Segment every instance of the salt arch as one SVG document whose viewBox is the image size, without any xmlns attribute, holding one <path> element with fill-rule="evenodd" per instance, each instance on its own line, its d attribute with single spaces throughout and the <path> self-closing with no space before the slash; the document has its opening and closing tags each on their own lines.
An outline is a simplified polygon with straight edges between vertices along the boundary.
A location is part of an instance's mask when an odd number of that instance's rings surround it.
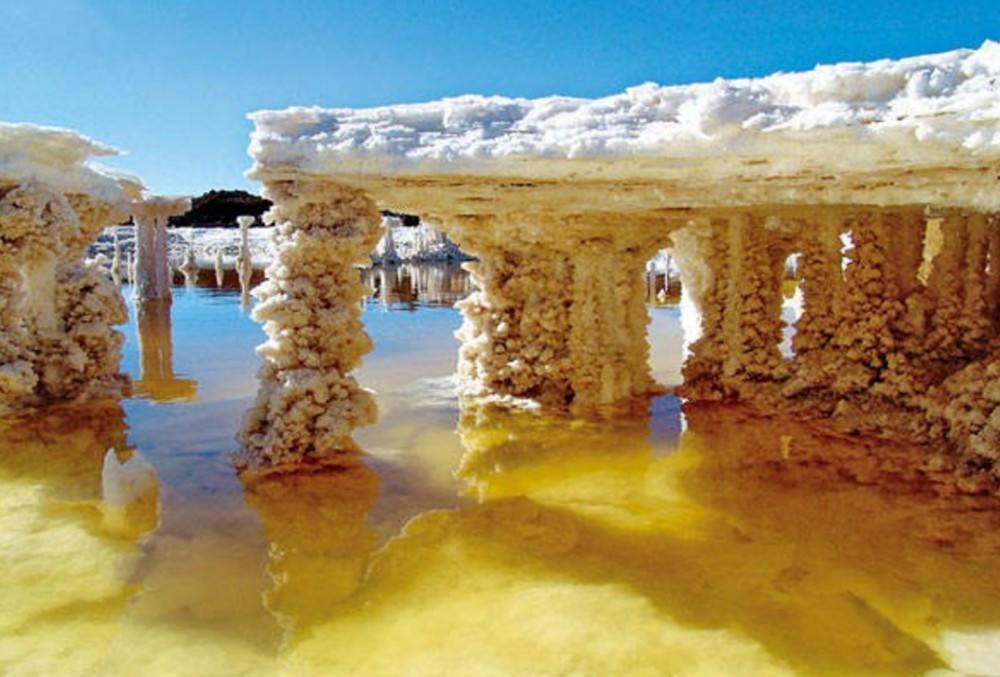
<svg viewBox="0 0 1000 677">
<path fill-rule="evenodd" d="M 25 124 L 0 123 L 0 411 L 38 405 L 51 401 L 77 399 L 120 392 L 127 382 L 118 372 L 123 336 L 112 327 L 126 323 L 127 313 L 119 291 L 97 263 L 85 262 L 86 248 L 106 225 L 124 220 L 143 186 L 136 179 L 94 167 L 89 158 L 117 152 L 72 131 Z"/>
<path fill-rule="evenodd" d="M 647 84 L 597 101 L 557 96 L 536 100 L 467 96 L 429 103 L 359 110 L 302 108 L 252 113 L 251 176 L 269 185 L 324 185 L 364 194 L 391 212 L 420 214 L 480 260 L 469 267 L 480 290 L 464 302 L 460 370 L 462 392 L 488 399 L 528 399 L 550 408 L 595 416 L 632 408 L 655 388 L 646 365 L 644 263 L 657 248 L 672 248 L 686 295 L 701 312 L 701 330 L 685 366 L 684 395 L 697 399 L 740 399 L 828 418 L 854 430 L 895 431 L 960 452 L 972 467 L 992 468 L 1000 446 L 1000 396 L 995 397 L 998 356 L 1000 164 L 1000 44 L 986 41 L 981 47 L 899 60 L 821 66 L 810 72 L 674 87 Z M 781 287 L 785 260 L 797 253 L 804 311 L 797 323 L 792 360 L 781 355 Z M 842 235 L 853 242 L 842 254 Z"/>
</svg>

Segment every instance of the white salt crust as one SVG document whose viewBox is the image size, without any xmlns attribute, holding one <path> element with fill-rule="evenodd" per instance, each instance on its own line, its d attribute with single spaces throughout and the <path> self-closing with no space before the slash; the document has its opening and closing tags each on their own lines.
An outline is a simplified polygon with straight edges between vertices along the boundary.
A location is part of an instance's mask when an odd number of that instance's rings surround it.
<svg viewBox="0 0 1000 677">
<path fill-rule="evenodd" d="M 115 151 L 69 130 L 0 123 L 0 411 L 41 404 L 49 401 L 86 398 L 120 391 L 126 379 L 118 373 L 122 335 L 112 327 L 127 321 L 126 309 L 116 286 L 97 265 L 83 262 L 86 248 L 106 225 L 128 218 L 130 200 L 137 195 L 142 186 L 135 180 L 89 165 L 90 156 L 111 154 Z"/>
<path fill-rule="evenodd" d="M 376 186 L 394 177 L 460 175 L 608 181 L 670 180 L 699 186 L 701 193 L 660 195 L 661 206 L 710 203 L 719 199 L 752 203 L 790 199 L 803 174 L 841 179 L 881 172 L 924 170 L 952 165 L 981 167 L 1000 158 L 1000 43 L 988 41 L 982 47 L 903 59 L 819 66 L 812 71 L 680 86 L 641 85 L 611 96 L 594 100 L 553 96 L 535 100 L 469 95 L 434 102 L 363 109 L 293 108 L 249 114 L 255 125 L 249 151 L 255 162 L 249 175 L 261 179 L 292 173 L 342 175 L 378 194 Z M 969 186 L 954 197 L 943 191 L 929 193 L 923 181 L 872 190 L 870 204 L 906 203 L 922 192 L 930 203 L 996 206 L 1000 198 Z M 777 183 L 774 187 L 758 186 L 744 197 L 725 186 L 727 179 L 764 176 Z M 843 201 L 844 192 L 828 189 L 824 202 Z"/>
</svg>

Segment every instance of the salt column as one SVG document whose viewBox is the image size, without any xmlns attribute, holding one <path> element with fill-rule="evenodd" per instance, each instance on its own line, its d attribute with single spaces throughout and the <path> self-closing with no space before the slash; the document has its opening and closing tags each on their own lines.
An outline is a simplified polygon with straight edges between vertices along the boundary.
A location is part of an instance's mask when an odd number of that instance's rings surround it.
<svg viewBox="0 0 1000 677">
<path fill-rule="evenodd" d="M 252 274 L 252 260 L 249 248 L 248 236 L 248 230 L 255 220 L 254 216 L 239 216 L 237 219 L 240 229 L 240 244 L 239 251 L 236 262 L 236 266 L 241 289 L 241 300 L 244 307 L 249 307 L 250 304 L 249 297 L 250 286 Z"/>
<path fill-rule="evenodd" d="M 218 288 L 222 288 L 224 283 L 223 253 L 221 247 L 216 251 L 215 266 L 215 277 Z"/>
<path fill-rule="evenodd" d="M 111 270 L 112 278 L 116 286 L 120 287 L 122 283 L 121 268 L 122 263 L 121 254 L 121 249 L 119 237 L 117 230 L 114 232 L 113 255 L 111 265 Z"/>
<path fill-rule="evenodd" d="M 197 281 L 199 267 L 196 260 L 193 245 L 187 249 L 184 261 L 180 267 L 180 270 L 185 277 L 185 287 L 194 287 Z"/>
<path fill-rule="evenodd" d="M 132 210 L 136 226 L 136 248 L 133 293 L 136 299 L 171 299 L 171 275 L 168 257 L 168 246 L 166 229 L 168 217 L 189 211 L 191 207 L 191 199 L 186 197 L 174 197 L 156 196 L 133 203 Z"/>
</svg>

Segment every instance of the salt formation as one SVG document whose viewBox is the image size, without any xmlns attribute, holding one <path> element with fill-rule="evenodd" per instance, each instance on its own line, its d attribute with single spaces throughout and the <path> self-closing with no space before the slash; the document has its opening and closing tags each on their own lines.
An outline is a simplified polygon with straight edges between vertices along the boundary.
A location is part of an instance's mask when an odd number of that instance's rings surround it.
<svg viewBox="0 0 1000 677">
<path fill-rule="evenodd" d="M 249 297 L 252 272 L 252 259 L 249 246 L 249 227 L 254 223 L 254 217 L 248 216 L 239 216 L 237 219 L 240 230 L 240 241 L 239 250 L 236 261 L 236 266 L 241 289 L 241 297 L 244 307 L 249 307 Z"/>
<path fill-rule="evenodd" d="M 137 201 L 131 209 L 135 221 L 136 241 L 133 286 L 133 293 L 136 299 L 171 299 L 172 274 L 169 263 L 168 254 L 169 249 L 166 229 L 169 217 L 189 211 L 191 207 L 191 198 L 156 196 Z"/>
<path fill-rule="evenodd" d="M 396 265 L 400 263 L 400 258 L 396 250 L 394 235 L 394 229 L 402 226 L 402 221 L 398 217 L 390 216 L 383 218 L 382 223 L 383 232 L 382 236 L 376 245 L 371 256 L 372 260 L 383 265 Z"/>
<path fill-rule="evenodd" d="M 221 248 L 216 250 L 215 263 L 215 274 L 216 286 L 220 288 L 224 286 L 224 267 L 223 252 Z"/>
<path fill-rule="evenodd" d="M 113 246 L 113 254 L 111 264 L 111 274 L 116 286 L 120 287 L 122 283 L 121 267 L 122 268 L 121 248 L 117 232 L 117 230 L 114 235 Z"/>
<path fill-rule="evenodd" d="M 402 263 L 433 262 L 458 262 L 470 260 L 470 256 L 464 252 L 442 232 L 423 221 L 415 226 L 406 226 L 399 216 L 383 216 L 382 224 L 385 232 L 382 238 L 371 253 L 370 257 L 375 264 L 396 265 Z"/>
<path fill-rule="evenodd" d="M 85 249 L 105 225 L 127 218 L 129 201 L 142 189 L 136 180 L 93 167 L 87 159 L 116 152 L 72 131 L 24 124 L 0 123 L 0 411 L 58 400 L 83 398 L 119 391 L 125 380 L 118 372 L 122 335 L 111 327 L 126 322 L 126 310 L 118 290 L 96 262 L 84 262 Z"/>
<path fill-rule="evenodd" d="M 190 246 L 187 251 L 183 262 L 179 269 L 185 278 L 185 285 L 188 287 L 194 287 L 197 281 L 197 277 L 200 269 L 196 260 L 194 248 Z"/>
<path fill-rule="evenodd" d="M 529 398 L 552 408 L 599 414 L 635 404 L 654 388 L 646 363 L 643 265 L 658 248 L 672 249 L 687 298 L 700 310 L 701 326 L 685 368 L 684 394 L 693 398 L 739 398 L 825 417 L 857 430 L 896 431 L 961 452 L 967 467 L 990 468 L 1000 459 L 1000 415 L 992 384 L 999 368 L 1000 256 L 998 167 L 1000 163 L 1000 44 L 988 41 L 978 48 L 898 60 L 821 66 L 812 71 L 677 87 L 646 84 L 597 101 L 554 96 L 537 100 L 468 96 L 430 103 L 361 110 L 304 108 L 252 113 L 252 176 L 268 182 L 322 180 L 365 192 L 386 209 L 428 218 L 480 261 L 470 266 L 480 290 L 465 302 L 460 372 L 465 393 L 504 398 Z M 782 292 L 787 258 L 797 254 L 802 304 L 791 360 L 783 352 Z"/>
<path fill-rule="evenodd" d="M 350 374 L 373 345 L 360 324 L 361 301 L 366 291 L 355 266 L 361 265 L 379 237 L 379 217 L 373 203 L 361 193 L 333 182 L 301 180 L 267 182 L 263 194 L 275 204 L 268 216 L 275 222 L 273 237 L 275 258 L 267 270 L 267 279 L 253 291 L 259 301 L 252 316 L 263 324 L 269 339 L 257 349 L 264 364 L 259 372 L 260 386 L 256 402 L 246 416 L 239 437 L 241 448 L 236 460 L 241 469 L 258 470 L 276 466 L 336 459 L 340 451 L 356 448 L 350 436 L 354 427 L 372 422 L 376 415 L 374 400 Z"/>
</svg>

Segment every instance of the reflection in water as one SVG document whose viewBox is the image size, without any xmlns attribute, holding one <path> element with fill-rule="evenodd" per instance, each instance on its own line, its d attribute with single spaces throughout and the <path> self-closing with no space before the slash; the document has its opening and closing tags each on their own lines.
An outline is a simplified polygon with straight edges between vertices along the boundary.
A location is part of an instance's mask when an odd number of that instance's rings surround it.
<svg viewBox="0 0 1000 677">
<path fill-rule="evenodd" d="M 143 534 L 152 531 L 157 525 L 159 517 L 159 482 L 155 469 L 139 452 L 128 450 L 121 454 L 112 447 L 106 453 L 102 464 L 101 483 L 102 507 L 104 527 L 110 533 L 125 538 L 137 538 Z"/>
<path fill-rule="evenodd" d="M 365 363 L 363 377 L 379 386 L 383 421 L 358 435 L 365 454 L 338 467 L 236 480 L 228 456 L 240 413 L 253 396 L 255 360 L 232 357 L 260 342 L 259 330 L 237 309 L 238 293 L 178 293 L 173 310 L 178 343 L 199 353 L 189 364 L 206 401 L 154 405 L 142 400 L 124 402 L 131 433 L 159 478 L 126 446 L 121 407 L 98 402 L 0 421 L 0 667 L 13 675 L 365 675 L 916 675 L 1000 675 L 1000 511 L 996 499 L 954 494 L 908 463 L 906 448 L 886 442 L 820 434 L 808 426 L 730 406 L 685 406 L 683 426 L 676 398 L 658 398 L 647 420 L 586 423 L 525 412 L 459 409 L 443 377 L 453 368 L 454 346 L 445 340 L 459 320 L 455 312 L 371 313 L 376 349 Z M 657 308 L 651 341 L 679 336 L 677 311 Z"/>
<path fill-rule="evenodd" d="M 664 272 L 650 271 L 646 273 L 646 303 L 651 306 L 658 307 L 675 306 L 680 303 L 681 293 L 681 285 L 679 276 L 669 271 Z"/>
<path fill-rule="evenodd" d="M 124 412 L 116 402 L 92 402 L 0 419 L 0 572 L 0 662 L 5 674 L 67 675 L 90 674 L 104 661 L 118 634 L 128 599 L 138 590 L 129 580 L 140 539 L 157 525 L 158 517 L 156 474 L 144 469 L 141 491 L 130 493 L 104 460 L 118 448 L 126 456 Z"/>
<path fill-rule="evenodd" d="M 387 309 L 415 310 L 418 306 L 433 307 L 451 306 L 468 295 L 473 290 L 470 276 L 460 263 L 407 263 L 399 265 L 382 265 L 362 270 L 363 282 L 374 290 L 372 300 Z"/>
<path fill-rule="evenodd" d="M 995 499 L 950 496 L 908 464 L 905 449 L 822 435 L 803 425 L 720 406 L 687 409 L 688 427 L 674 453 L 654 454 L 642 425 L 604 427 L 522 413 L 466 415 L 460 430 L 468 451 L 458 472 L 481 501 L 472 507 L 422 513 L 376 554 L 360 590 L 317 621 L 290 655 L 290 674 L 700 674 L 738 674 L 917 675 L 948 667 L 972 674 L 998 674 L 994 658 L 1000 650 L 1000 518 Z"/>
<path fill-rule="evenodd" d="M 170 299 L 153 299 L 136 302 L 136 323 L 140 354 L 140 378 L 135 384 L 135 390 L 139 395 L 155 401 L 192 400 L 197 399 L 197 384 L 194 380 L 176 378 L 173 372 L 173 347 Z"/>
<path fill-rule="evenodd" d="M 375 544 L 374 533 L 367 523 L 368 514 L 378 494 L 378 478 L 359 458 L 344 455 L 341 465 L 325 465 L 293 472 L 279 472 L 242 476 L 246 500 L 258 515 L 271 546 L 268 567 L 274 586 L 265 596 L 265 603 L 285 630 L 287 644 L 296 642 L 296 628 L 307 629 L 325 617 L 338 604 L 356 591 Z"/>
</svg>

